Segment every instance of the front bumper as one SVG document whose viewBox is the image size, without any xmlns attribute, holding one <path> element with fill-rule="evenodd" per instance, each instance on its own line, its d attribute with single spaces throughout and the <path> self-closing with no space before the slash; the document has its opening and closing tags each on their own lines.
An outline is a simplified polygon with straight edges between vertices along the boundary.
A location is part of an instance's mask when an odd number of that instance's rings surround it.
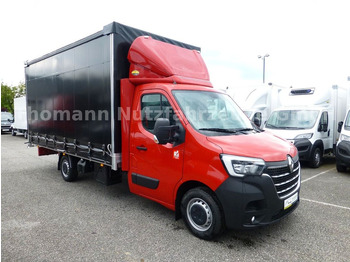
<svg viewBox="0 0 350 262">
<path fill-rule="evenodd" d="M 222 205 L 225 216 L 225 220 L 227 228 L 231 229 L 252 228 L 267 225 L 278 221 L 295 210 L 299 203 L 300 179 L 300 166 L 298 161 L 297 175 L 298 173 L 297 185 L 289 194 L 284 197 L 280 197 L 277 193 L 276 187 L 270 175 L 264 174 L 261 176 L 249 176 L 242 178 L 238 178 L 230 177 L 216 190 L 216 194 L 219 200 Z M 292 205 L 285 209 L 285 200 L 297 194 L 297 199 Z"/>
<path fill-rule="evenodd" d="M 299 158 L 300 160 L 309 161 L 311 154 L 312 149 L 312 145 L 310 141 L 308 139 L 304 138 L 302 139 L 298 139 L 294 140 L 294 144 L 298 150 Z"/>
<path fill-rule="evenodd" d="M 6 126 L 8 125 L 2 125 L 1 127 L 1 131 L 4 132 L 9 132 L 11 130 L 11 126 L 10 125 Z"/>
<path fill-rule="evenodd" d="M 342 141 L 337 145 L 336 154 L 336 159 L 338 164 L 350 167 L 350 142 L 346 141 Z"/>
</svg>

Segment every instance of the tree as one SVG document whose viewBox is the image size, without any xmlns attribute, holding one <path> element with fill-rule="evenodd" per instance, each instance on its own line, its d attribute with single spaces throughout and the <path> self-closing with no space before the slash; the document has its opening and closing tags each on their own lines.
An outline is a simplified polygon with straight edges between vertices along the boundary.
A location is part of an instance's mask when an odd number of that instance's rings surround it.
<svg viewBox="0 0 350 262">
<path fill-rule="evenodd" d="M 14 97 L 15 98 L 21 97 L 26 95 L 26 88 L 25 83 L 21 82 L 18 85 L 18 86 L 13 87 Z"/>
<path fill-rule="evenodd" d="M 1 110 L 4 111 L 8 111 L 12 113 L 13 113 L 14 109 L 13 105 L 14 103 L 14 98 L 20 97 L 25 95 L 26 93 L 26 88 L 24 83 L 19 83 L 19 85 L 17 86 L 10 86 L 3 83 L 1 83 Z"/>
</svg>

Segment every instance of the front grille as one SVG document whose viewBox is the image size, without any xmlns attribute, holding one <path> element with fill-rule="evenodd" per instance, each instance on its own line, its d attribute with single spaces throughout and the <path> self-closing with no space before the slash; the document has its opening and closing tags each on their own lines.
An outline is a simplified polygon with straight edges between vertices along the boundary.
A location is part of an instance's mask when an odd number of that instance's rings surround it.
<svg viewBox="0 0 350 262">
<path fill-rule="evenodd" d="M 300 179 L 299 170 L 300 168 L 299 161 L 296 161 L 293 165 L 293 170 L 291 173 L 287 162 L 284 162 L 283 165 L 277 165 L 269 166 L 265 169 L 264 173 L 268 174 L 272 179 L 276 189 L 277 193 L 280 198 L 285 198 L 295 191 L 298 188 L 299 184 L 299 177 Z"/>
</svg>

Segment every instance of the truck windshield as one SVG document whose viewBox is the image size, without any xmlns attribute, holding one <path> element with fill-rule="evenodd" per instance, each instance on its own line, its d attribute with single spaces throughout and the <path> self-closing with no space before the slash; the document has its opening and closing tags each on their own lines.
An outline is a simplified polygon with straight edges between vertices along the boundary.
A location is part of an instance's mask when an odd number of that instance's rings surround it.
<svg viewBox="0 0 350 262">
<path fill-rule="evenodd" d="M 181 90 L 174 90 L 173 93 L 177 102 L 188 120 L 193 127 L 200 132 L 209 135 L 226 135 L 254 131 L 255 129 L 249 120 L 240 109 L 228 95 L 220 93 L 204 91 Z"/>
<path fill-rule="evenodd" d="M 282 110 L 278 111 L 273 111 L 266 123 L 265 127 L 275 129 L 310 129 L 315 125 L 319 112 L 318 110 Z"/>
<path fill-rule="evenodd" d="M 250 118 L 253 112 L 254 111 L 249 111 L 243 110 L 243 111 L 248 118 Z"/>
<path fill-rule="evenodd" d="M 13 115 L 10 113 L 6 112 L 2 112 L 1 115 L 1 120 L 4 121 L 8 121 L 8 120 L 12 121 L 13 119 Z"/>
</svg>

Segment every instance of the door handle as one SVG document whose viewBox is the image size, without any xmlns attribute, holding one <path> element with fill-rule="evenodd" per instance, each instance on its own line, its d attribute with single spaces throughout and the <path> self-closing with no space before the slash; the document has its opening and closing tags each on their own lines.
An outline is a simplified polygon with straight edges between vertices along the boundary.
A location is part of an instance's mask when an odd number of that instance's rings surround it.
<svg viewBox="0 0 350 262">
<path fill-rule="evenodd" d="M 147 147 L 139 146 L 136 147 L 136 148 L 141 151 L 147 151 Z"/>
</svg>

